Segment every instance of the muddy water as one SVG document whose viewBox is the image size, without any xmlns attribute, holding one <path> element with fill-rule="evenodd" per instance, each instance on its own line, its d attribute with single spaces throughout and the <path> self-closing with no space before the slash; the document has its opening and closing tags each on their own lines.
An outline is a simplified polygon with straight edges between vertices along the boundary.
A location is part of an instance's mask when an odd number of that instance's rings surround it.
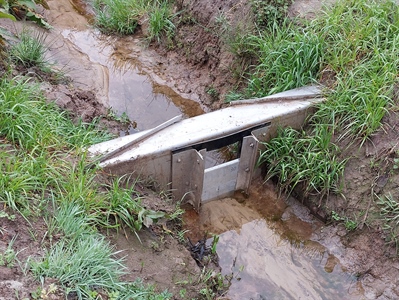
<svg viewBox="0 0 399 300">
<path fill-rule="evenodd" d="M 49 59 L 64 67 L 64 71 L 73 78 L 78 86 L 85 89 L 90 88 L 94 89 L 100 102 L 113 110 L 118 117 L 125 113 L 132 123 L 132 131 L 152 128 L 180 114 L 186 117 L 196 116 L 204 112 L 199 103 L 181 96 L 165 85 L 156 84 L 141 68 L 139 50 L 142 46 L 139 39 L 130 37 L 125 38 L 107 37 L 89 26 L 87 19 L 78 14 L 69 1 L 49 1 L 51 10 L 47 12 L 50 23 L 55 26 L 49 41 L 50 47 Z"/>
<path fill-rule="evenodd" d="M 331 245 L 331 249 L 323 246 L 312 232 L 322 231 L 323 224 L 311 216 L 308 210 L 290 197 L 289 202 L 278 198 L 270 186 L 266 188 L 259 185 L 254 187 L 249 198 L 231 198 L 205 203 L 202 208 L 200 215 L 190 214 L 186 219 L 188 235 L 191 239 L 199 238 L 203 232 L 219 235 L 219 241 L 217 245 L 217 252 L 223 275 L 232 276 L 231 283 L 227 296 L 233 300 L 238 299 L 362 299 L 363 290 L 356 277 L 345 272 L 340 264 L 339 259 L 333 254 L 337 252 L 336 245 Z"/>
</svg>

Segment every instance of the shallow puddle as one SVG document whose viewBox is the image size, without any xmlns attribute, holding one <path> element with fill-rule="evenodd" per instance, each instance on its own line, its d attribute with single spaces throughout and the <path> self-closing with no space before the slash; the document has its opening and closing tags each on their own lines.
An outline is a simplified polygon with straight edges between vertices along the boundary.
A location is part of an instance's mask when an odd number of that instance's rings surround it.
<svg viewBox="0 0 399 300">
<path fill-rule="evenodd" d="M 193 213 L 187 215 L 186 222 L 189 237 L 194 240 L 204 232 L 219 235 L 219 241 L 217 245 L 217 252 L 223 275 L 232 276 L 231 283 L 227 296 L 230 300 L 248 299 L 361 299 L 362 289 L 355 276 L 348 274 L 342 268 L 338 259 L 329 250 L 313 239 L 313 232 L 321 229 L 323 224 L 313 218 L 304 207 L 291 199 L 291 203 L 276 199 L 271 191 L 259 195 L 255 192 L 247 199 L 239 199 L 241 203 L 232 198 L 208 202 L 202 206 L 201 213 L 197 216 Z M 260 206 L 264 207 L 263 212 Z"/>
<path fill-rule="evenodd" d="M 48 55 L 49 60 L 57 63 L 67 75 L 74 79 L 74 85 L 84 89 L 92 89 L 95 93 L 99 102 L 113 110 L 117 117 L 126 114 L 132 124 L 131 133 L 140 130 L 150 129 L 176 116 L 181 114 L 185 117 L 191 117 L 204 113 L 203 107 L 196 101 L 182 97 L 166 85 L 155 84 L 141 66 L 144 59 L 151 66 L 152 76 L 157 76 L 157 62 L 152 61 L 151 57 L 143 54 L 142 45 L 138 45 L 140 39 L 131 36 L 123 37 L 114 37 L 104 35 L 90 25 L 87 19 L 88 15 L 82 15 L 86 6 L 80 1 L 72 1 L 64 0 L 60 1 L 48 0 L 51 10 L 44 11 L 45 16 L 54 27 L 52 31 L 46 33 L 50 49 Z M 156 81 L 162 83 L 160 79 Z"/>
<path fill-rule="evenodd" d="M 87 56 L 91 62 L 100 65 L 103 70 L 104 89 L 108 90 L 108 99 L 107 106 L 111 108 L 119 116 L 125 113 L 133 123 L 138 130 L 150 129 L 178 115 L 182 114 L 186 117 L 192 117 L 203 113 L 203 111 L 198 103 L 192 100 L 182 98 L 167 86 L 160 86 L 152 83 L 146 74 L 141 72 L 137 60 L 131 57 L 121 55 L 121 53 L 129 53 L 129 44 L 122 52 L 120 48 L 117 55 L 111 41 L 107 41 L 106 38 L 94 30 L 87 30 L 81 31 L 65 29 L 61 33 L 64 38 L 69 40 L 80 54 Z"/>
</svg>

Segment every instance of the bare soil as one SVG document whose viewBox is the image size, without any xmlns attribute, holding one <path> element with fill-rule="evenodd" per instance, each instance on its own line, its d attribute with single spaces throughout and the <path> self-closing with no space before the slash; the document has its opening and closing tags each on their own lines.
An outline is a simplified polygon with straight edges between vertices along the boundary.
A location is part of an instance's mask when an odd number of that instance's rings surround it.
<svg viewBox="0 0 399 300">
<path fill-rule="evenodd" d="M 327 222 L 323 229 L 315 233 L 319 241 L 328 247 L 348 271 L 357 275 L 364 291 L 364 299 L 399 299 L 399 265 L 395 246 L 387 243 L 387 234 L 383 230 L 376 203 L 376 197 L 391 194 L 395 200 L 399 195 L 399 171 L 393 168 L 398 151 L 399 137 L 399 118 L 397 114 L 391 113 L 384 118 L 382 128 L 361 149 L 357 143 L 349 146 L 342 156 L 349 159 L 343 180 L 345 197 L 332 195 L 319 206 L 319 198 L 309 199 L 312 210 Z M 231 89 L 240 85 L 237 75 L 246 68 L 236 59 L 223 39 L 221 29 L 215 20 L 223 11 L 231 27 L 240 30 L 247 19 L 251 17 L 248 1 L 240 0 L 217 0 L 195 1 L 178 0 L 176 4 L 176 11 L 185 10 L 184 18 L 178 28 L 173 48 L 165 41 L 162 46 L 154 45 L 141 50 L 143 71 L 151 74 L 154 81 L 170 87 L 183 96 L 197 101 L 214 110 L 224 105 L 224 95 Z M 186 247 L 175 240 L 177 229 L 169 224 L 161 224 L 141 233 L 142 245 L 134 236 L 121 234 L 110 237 L 119 249 L 126 249 L 129 274 L 125 279 L 133 280 L 140 276 L 146 283 L 154 283 L 159 291 L 167 289 L 175 295 L 174 299 L 200 298 L 199 290 L 204 286 L 197 282 L 201 272 Z M 14 219 L 0 218 L 0 252 L 4 251 L 15 236 L 13 247 L 17 252 L 18 264 L 0 266 L 0 299 L 31 298 L 42 284 L 31 277 L 30 272 L 24 272 L 27 259 L 42 256 L 44 247 L 49 243 L 44 222 L 41 218 L 27 221 L 18 215 Z M 89 122 L 95 117 L 101 116 L 101 124 L 116 133 L 126 128 L 107 117 L 107 108 L 101 102 L 102 92 L 96 83 L 83 87 L 72 79 L 66 84 L 45 84 L 43 89 L 49 99 L 54 99 L 61 108 L 70 111 L 72 117 L 80 117 Z M 55 13 L 46 12 L 49 22 L 58 22 L 59 26 L 79 25 L 86 11 L 82 2 L 57 1 L 47 1 Z M 291 16 L 299 15 L 311 18 L 321 8 L 321 0 L 296 0 L 289 11 Z M 332 210 L 357 222 L 358 228 L 353 231 L 347 231 L 342 223 L 336 223 L 329 218 Z M 149 206 L 166 209 L 164 199 L 157 197 L 150 191 L 143 191 L 143 195 L 147 197 Z M 345 251 L 334 252 L 334 245 L 339 243 L 345 245 Z M 65 296 L 57 292 L 50 295 L 48 299 L 61 299 Z M 125 43 L 135 37 L 120 38 L 120 43 Z M 187 294 L 181 298 L 179 291 L 187 288 Z M 43 286 L 46 290 L 52 281 L 45 281 Z M 80 9 L 81 15 L 76 15 L 76 8 Z M 175 283 L 181 281 L 181 287 Z"/>
</svg>

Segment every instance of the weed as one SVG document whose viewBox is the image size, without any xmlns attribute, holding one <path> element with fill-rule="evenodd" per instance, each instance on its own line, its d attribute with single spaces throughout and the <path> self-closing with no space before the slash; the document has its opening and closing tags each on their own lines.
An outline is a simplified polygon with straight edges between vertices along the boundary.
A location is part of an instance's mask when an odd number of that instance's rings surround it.
<svg viewBox="0 0 399 300">
<path fill-rule="evenodd" d="M 148 39 L 151 41 L 156 41 L 160 44 L 162 35 L 166 36 L 168 41 L 170 41 L 174 35 L 175 31 L 175 26 L 173 22 L 173 18 L 177 15 L 172 14 L 172 9 L 168 1 L 164 1 L 156 1 L 156 3 L 153 7 L 149 12 L 149 20 Z"/>
<path fill-rule="evenodd" d="M 68 242 L 65 240 L 61 240 L 49 250 L 41 261 L 31 261 L 31 269 L 34 275 L 38 278 L 57 278 L 62 286 L 66 289 L 67 294 L 73 292 L 77 294 L 78 298 L 88 297 L 88 291 L 93 287 L 109 289 L 123 287 L 118 278 L 125 273 L 121 260 L 114 258 L 117 253 L 114 253 L 112 248 L 102 237 L 95 235 L 91 235 L 82 239 L 78 239 L 73 242 Z"/>
<path fill-rule="evenodd" d="M 340 216 L 337 212 L 333 211 L 332 210 L 331 217 L 334 221 L 341 222 L 343 222 L 344 225 L 346 230 L 348 231 L 352 231 L 354 230 L 358 227 L 358 223 L 354 220 L 349 219 L 348 217 L 344 217 Z"/>
<path fill-rule="evenodd" d="M 204 267 L 198 282 L 200 282 L 204 283 L 206 287 L 200 290 L 200 294 L 202 295 L 208 300 L 214 299 L 221 294 L 227 289 L 230 284 L 222 274 L 214 271 L 212 270 L 207 270 Z"/>
<path fill-rule="evenodd" d="M 16 236 L 15 235 L 9 243 L 7 247 L 2 254 L 1 252 L 0 255 L 0 266 L 6 266 L 10 268 L 11 268 L 14 266 L 17 259 L 17 254 L 13 248 L 14 243 L 16 238 Z"/>
<path fill-rule="evenodd" d="M 216 254 L 216 250 L 217 244 L 219 241 L 219 237 L 218 235 L 214 235 L 213 238 L 211 246 L 211 252 L 214 256 Z"/>
<path fill-rule="evenodd" d="M 216 88 L 212 85 L 206 88 L 206 92 L 213 100 L 217 100 L 219 97 L 219 93 Z"/>
<path fill-rule="evenodd" d="M 111 109 L 109 109 L 107 114 L 107 118 L 114 120 L 123 124 L 129 124 L 131 123 L 127 114 L 124 112 L 119 116 L 116 112 Z"/>
<path fill-rule="evenodd" d="M 53 283 L 49 285 L 47 289 L 45 288 L 38 287 L 37 290 L 33 291 L 31 294 L 32 298 L 36 300 L 37 299 L 49 299 L 49 296 L 57 292 L 58 288 L 56 284 Z"/>
<path fill-rule="evenodd" d="M 95 20 L 95 24 L 105 33 L 133 34 L 138 24 L 138 20 L 144 15 L 147 10 L 147 6 L 151 4 L 147 1 L 141 0 L 134 1 L 130 0 L 94 0 Z"/>
<path fill-rule="evenodd" d="M 13 45 L 10 50 L 10 56 L 13 61 L 17 63 L 21 64 L 26 67 L 34 67 L 32 66 L 42 67 L 46 64 L 45 53 L 47 50 L 45 46 L 46 40 L 46 34 L 42 32 L 34 32 L 30 30 L 24 29 L 19 35 L 19 42 Z"/>
<path fill-rule="evenodd" d="M 399 253 L 399 238 L 398 240 L 399 232 L 399 202 L 394 199 L 391 194 L 379 196 L 375 194 L 374 195 L 377 200 L 376 203 L 380 209 L 379 213 L 381 219 L 383 223 L 383 229 L 388 233 L 387 238 L 388 243 L 395 243 L 397 253 Z"/>
<path fill-rule="evenodd" d="M 186 244 L 186 240 L 185 236 L 187 232 L 188 234 L 189 230 L 181 230 L 177 232 L 176 237 L 177 235 L 177 241 L 178 239 L 179 243 L 184 244 Z"/>
<path fill-rule="evenodd" d="M 185 298 L 187 291 L 186 289 L 180 289 L 179 294 L 182 299 L 186 299 Z"/>
<path fill-rule="evenodd" d="M 275 23 L 275 22 L 279 24 L 283 23 L 286 18 L 289 5 L 290 5 L 295 1 L 291 0 L 251 0 L 250 2 L 254 12 L 257 25 L 261 27 L 267 27 L 271 24 Z"/>
<path fill-rule="evenodd" d="M 48 3 L 44 0 L 37 1 L 29 0 L 2 0 L 0 3 L 0 18 L 7 18 L 15 21 L 17 16 L 18 19 L 23 19 L 19 12 L 24 11 L 28 11 L 23 16 L 23 18 L 34 22 L 43 27 L 48 28 L 46 29 L 52 28 L 37 11 L 36 12 L 37 8 L 36 4 L 41 4 L 45 9 L 49 9 Z"/>
</svg>

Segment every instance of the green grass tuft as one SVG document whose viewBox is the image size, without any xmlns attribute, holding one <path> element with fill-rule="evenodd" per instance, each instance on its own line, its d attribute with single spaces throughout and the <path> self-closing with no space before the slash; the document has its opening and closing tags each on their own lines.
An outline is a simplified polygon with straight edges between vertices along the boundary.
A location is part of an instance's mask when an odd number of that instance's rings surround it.
<svg viewBox="0 0 399 300">
<path fill-rule="evenodd" d="M 143 16 L 146 11 L 149 4 L 148 1 L 140 0 L 94 0 L 95 19 L 95 23 L 103 32 L 108 33 L 130 34 L 134 33 L 138 24 L 138 20 Z"/>
</svg>

